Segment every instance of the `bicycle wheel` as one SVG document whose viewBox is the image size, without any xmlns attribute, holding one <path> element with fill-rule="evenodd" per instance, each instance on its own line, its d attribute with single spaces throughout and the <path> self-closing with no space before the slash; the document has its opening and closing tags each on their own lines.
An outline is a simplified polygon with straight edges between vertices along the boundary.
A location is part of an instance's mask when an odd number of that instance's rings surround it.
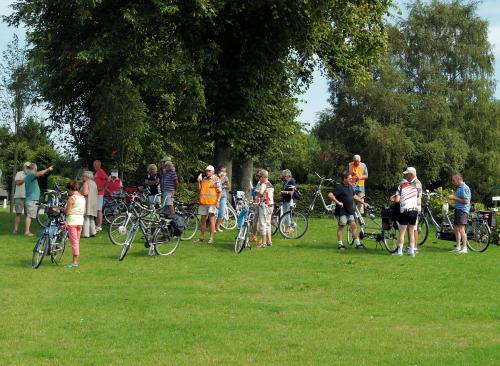
<svg viewBox="0 0 500 366">
<path fill-rule="evenodd" d="M 32 261 L 32 268 L 37 269 L 41 264 L 47 251 L 47 250 L 49 243 L 49 237 L 48 235 L 45 231 L 40 238 L 38 240 L 33 250 Z"/>
<path fill-rule="evenodd" d="M 389 253 L 393 253 L 397 251 L 398 247 L 398 230 L 395 229 L 393 225 L 390 226 L 392 227 L 388 230 L 383 230 L 382 232 L 383 238 L 383 242 L 386 249 Z"/>
<path fill-rule="evenodd" d="M 56 264 L 60 264 L 62 261 L 63 256 L 65 252 L 67 237 L 67 231 L 64 229 L 58 232 L 54 241 L 52 249 L 50 254 L 51 256 L 51 262 Z"/>
<path fill-rule="evenodd" d="M 429 224 L 426 217 L 421 215 L 420 215 L 418 219 L 418 224 L 417 228 L 418 236 L 418 244 L 419 246 L 423 245 L 426 241 L 428 237 L 429 233 Z"/>
<path fill-rule="evenodd" d="M 131 243 L 127 242 L 123 245 L 122 244 L 122 249 L 119 257 L 119 261 L 123 261 L 123 260 L 127 254 L 129 249 L 131 245 Z"/>
<path fill-rule="evenodd" d="M 227 205 L 226 210 L 226 211 L 222 220 L 221 225 L 224 229 L 228 230 L 232 230 L 236 228 L 237 222 L 237 218 L 236 213 L 232 207 L 228 206 Z"/>
<path fill-rule="evenodd" d="M 353 245 L 354 241 L 354 237 L 353 237 L 350 225 L 346 225 L 347 227 L 347 244 L 351 246 Z"/>
<path fill-rule="evenodd" d="M 117 215 L 126 213 L 127 212 L 127 208 L 125 204 L 123 203 L 110 202 L 103 207 L 103 215 L 104 219 L 107 224 L 110 224 Z"/>
<path fill-rule="evenodd" d="M 47 226 L 49 223 L 49 219 L 47 215 L 47 208 L 48 206 L 46 204 L 40 203 L 37 209 L 36 218 L 37 223 L 43 228 L 47 227 Z"/>
<path fill-rule="evenodd" d="M 237 236 L 235 240 L 234 250 L 235 254 L 240 254 L 245 247 L 245 244 L 247 240 L 249 227 L 245 222 L 240 228 Z"/>
<path fill-rule="evenodd" d="M 180 237 L 172 236 L 167 226 L 163 225 L 156 230 L 152 240 L 152 243 L 154 246 L 155 253 L 162 256 L 166 256 L 170 255 L 174 253 L 178 247 L 180 242 Z"/>
<path fill-rule="evenodd" d="M 191 240 L 195 235 L 198 229 L 198 219 L 195 213 L 190 211 L 186 211 L 188 212 L 181 213 L 185 221 L 185 229 L 180 238 L 180 239 L 184 241 Z"/>
<path fill-rule="evenodd" d="M 279 220 L 280 218 L 279 213 L 280 215 L 280 210 L 278 210 L 274 212 L 271 220 L 271 235 L 275 235 L 279 229 Z"/>
<path fill-rule="evenodd" d="M 470 224 L 468 224 L 466 229 L 468 238 L 467 245 L 469 249 L 475 252 L 483 252 L 489 247 L 490 241 L 491 232 L 488 225 L 483 222 L 474 221 Z"/>
<path fill-rule="evenodd" d="M 297 239 L 303 236 L 307 230 L 308 226 L 308 220 L 307 216 L 302 213 L 298 211 L 293 210 L 289 210 L 280 217 L 279 222 L 279 228 L 280 232 L 285 238 L 290 239 Z"/>
<path fill-rule="evenodd" d="M 119 215 L 113 219 L 108 229 L 108 235 L 112 243 L 115 245 L 123 246 L 126 241 L 131 230 L 133 224 L 133 220 L 132 216 L 126 215 Z"/>
</svg>

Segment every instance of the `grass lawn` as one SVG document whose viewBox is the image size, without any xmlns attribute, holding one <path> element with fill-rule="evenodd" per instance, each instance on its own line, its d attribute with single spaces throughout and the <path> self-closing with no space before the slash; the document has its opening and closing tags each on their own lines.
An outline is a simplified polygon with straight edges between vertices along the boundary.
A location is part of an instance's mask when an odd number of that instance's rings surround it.
<svg viewBox="0 0 500 366">
<path fill-rule="evenodd" d="M 349 250 L 341 253 L 336 249 L 335 226 L 332 220 L 318 219 L 312 221 L 308 232 L 301 240 L 291 241 L 275 238 L 273 248 L 247 250 L 237 256 L 232 251 L 234 232 L 218 235 L 214 246 L 183 242 L 173 256 L 151 258 L 142 244 L 136 243 L 124 261 L 118 262 L 120 248 L 111 244 L 105 233 L 82 242 L 80 268 L 75 270 L 53 265 L 46 259 L 38 270 L 31 269 L 31 254 L 36 239 L 11 234 L 13 218 L 6 210 L 0 210 L 0 365 L 145 365 L 156 364 L 187 365 L 319 365 L 500 365 L 500 247 L 492 246 L 483 254 L 460 255 L 447 252 L 453 247 L 451 242 L 429 240 L 416 258 L 393 257 L 367 240 L 367 251 Z M 71 251 L 69 246 L 64 263 L 69 263 Z"/>
</svg>

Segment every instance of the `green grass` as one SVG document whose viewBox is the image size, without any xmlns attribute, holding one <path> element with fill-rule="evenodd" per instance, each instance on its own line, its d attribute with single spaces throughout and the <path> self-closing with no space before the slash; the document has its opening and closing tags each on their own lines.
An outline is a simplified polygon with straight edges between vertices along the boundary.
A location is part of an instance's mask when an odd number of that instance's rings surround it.
<svg viewBox="0 0 500 366">
<path fill-rule="evenodd" d="M 147 250 L 137 242 L 123 262 L 118 262 L 119 248 L 109 242 L 106 234 L 81 242 L 81 268 L 74 270 L 52 265 L 47 259 L 37 271 L 31 268 L 31 255 L 35 240 L 11 233 L 13 217 L 4 210 L 0 214 L 0 364 L 69 365 L 141 365 L 160 364 L 183 365 L 288 365 L 498 365 L 500 358 L 500 247 L 492 246 L 483 254 L 456 255 L 448 252 L 453 247 L 451 242 L 428 241 L 416 258 L 405 257 L 395 258 L 366 240 L 368 251 L 337 252 L 333 220 L 315 219 L 305 237 L 297 241 L 275 240 L 271 249 L 245 251 L 237 256 L 232 253 L 233 232 L 219 235 L 213 247 L 184 242 L 172 257 L 146 257 Z M 69 263 L 70 251 L 69 247 L 64 262 Z"/>
</svg>

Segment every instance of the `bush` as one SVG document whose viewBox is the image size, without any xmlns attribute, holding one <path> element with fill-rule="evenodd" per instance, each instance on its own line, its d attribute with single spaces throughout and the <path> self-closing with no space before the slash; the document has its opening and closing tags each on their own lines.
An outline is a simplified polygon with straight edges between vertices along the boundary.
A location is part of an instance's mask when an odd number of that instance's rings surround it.
<svg viewBox="0 0 500 366">
<path fill-rule="evenodd" d="M 57 183 L 61 188 L 65 188 L 70 179 L 62 176 L 56 175 L 49 175 L 48 178 L 48 189 L 56 189 L 55 183 Z"/>
</svg>

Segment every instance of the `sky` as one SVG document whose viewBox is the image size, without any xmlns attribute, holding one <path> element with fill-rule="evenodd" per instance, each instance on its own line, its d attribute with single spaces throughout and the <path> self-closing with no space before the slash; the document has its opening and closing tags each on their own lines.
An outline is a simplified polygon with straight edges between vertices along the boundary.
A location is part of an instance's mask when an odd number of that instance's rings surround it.
<svg viewBox="0 0 500 366">
<path fill-rule="evenodd" d="M 326 78 L 322 76 L 319 70 L 315 70 L 313 77 L 313 81 L 306 92 L 299 97 L 300 101 L 298 105 L 302 112 L 298 118 L 301 122 L 305 122 L 312 126 L 316 122 L 318 113 L 329 107 L 328 100 L 328 82 Z M 495 80 L 500 81 L 500 0 L 484 0 L 478 4 L 478 15 L 489 21 L 489 41 L 492 45 L 495 58 Z M 24 38 L 24 29 L 9 28 L 5 23 L 0 22 L 0 53 L 4 51 L 7 45 L 12 39 L 13 35 L 17 33 L 21 40 Z M 11 10 L 8 5 L 14 2 L 11 0 L 0 0 L 0 16 L 10 14 Z M 396 0 L 404 13 L 404 5 L 408 1 Z M 500 86 L 496 90 L 495 97 L 500 100 Z"/>
</svg>

